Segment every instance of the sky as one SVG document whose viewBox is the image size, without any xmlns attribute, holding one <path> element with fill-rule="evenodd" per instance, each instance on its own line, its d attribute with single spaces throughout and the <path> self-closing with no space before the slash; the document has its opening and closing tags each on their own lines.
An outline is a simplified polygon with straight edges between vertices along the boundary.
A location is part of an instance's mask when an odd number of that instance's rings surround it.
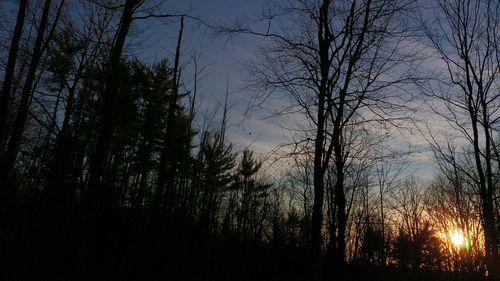
<svg viewBox="0 0 500 281">
<path fill-rule="evenodd" d="M 248 75 L 245 66 L 249 60 L 253 60 L 258 48 L 259 40 L 246 36 L 239 36 L 232 38 L 221 36 L 215 36 L 212 31 L 206 28 L 193 19 L 186 18 L 182 46 L 181 64 L 182 68 L 182 81 L 187 92 L 192 90 L 194 73 L 193 56 L 198 57 L 198 67 L 204 70 L 199 74 L 198 89 L 198 119 L 200 127 L 205 116 L 210 116 L 214 118 L 214 122 L 220 122 L 222 114 L 222 106 L 227 91 L 229 108 L 228 133 L 228 140 L 232 142 L 236 151 L 240 151 L 246 148 L 250 148 L 263 157 L 277 145 L 283 141 L 283 135 L 287 133 L 264 113 L 260 112 L 255 112 L 250 115 L 248 111 L 251 91 L 244 89 L 247 85 Z M 138 58 L 148 63 L 154 63 L 166 58 L 173 62 L 179 27 L 179 18 L 166 20 L 152 19 L 136 20 L 127 39 L 126 55 Z M 237 20 L 245 20 L 251 13 L 263 6 L 266 0 L 148 0 L 144 5 L 161 1 L 162 6 L 154 12 L 159 14 L 166 13 L 172 14 L 181 13 L 188 13 L 210 24 L 228 23 Z M 0 26 L 6 25 L 13 26 L 15 17 L 4 16 L 17 13 L 17 1 L 0 1 Z M 9 37 L 9 34 L 0 34 L 0 38 Z"/>
<path fill-rule="evenodd" d="M 238 149 L 248 147 L 260 154 L 265 154 L 283 141 L 284 130 L 271 118 L 263 112 L 248 112 L 251 91 L 246 89 L 249 76 L 246 67 L 249 61 L 255 59 L 255 55 L 258 51 L 259 39 L 248 36 L 238 36 L 230 38 L 226 36 L 217 36 L 210 30 L 204 27 L 194 20 L 186 19 L 182 45 L 183 53 L 182 58 L 184 82 L 187 90 L 191 90 L 193 85 L 192 80 L 194 70 L 192 57 L 196 54 L 199 58 L 198 67 L 205 68 L 198 83 L 198 90 L 200 102 L 200 118 L 207 110 L 210 116 L 216 109 L 218 113 L 216 119 L 220 119 L 222 112 L 221 106 L 224 102 L 226 91 L 228 92 L 228 102 L 230 106 L 228 136 Z M 137 45 L 137 55 L 142 59 L 149 62 L 157 61 L 165 57 L 173 59 L 178 32 L 179 23 L 171 20 L 166 23 L 154 19 L 137 24 L 133 32 L 139 35 L 132 39 L 131 45 Z M 193 14 L 212 24 L 227 23 L 246 18 L 255 10 L 263 5 L 263 0 L 254 1 L 232 0 L 204 0 L 183 1 L 166 1 L 172 5 L 164 6 L 175 11 L 189 11 Z"/>
<path fill-rule="evenodd" d="M 279 145 L 285 143 L 290 134 L 287 128 L 301 125 L 302 116 L 290 116 L 278 119 L 271 117 L 270 113 L 262 110 L 253 110 L 249 112 L 250 98 L 254 93 L 247 88 L 250 77 L 247 68 L 250 61 L 259 61 L 257 55 L 261 39 L 246 35 L 239 35 L 235 37 L 217 36 L 210 30 L 191 19 L 186 19 L 183 39 L 181 63 L 183 67 L 183 80 L 186 90 L 192 90 L 193 64 L 192 56 L 199 56 L 198 68 L 204 67 L 198 86 L 199 108 L 198 112 L 199 122 L 206 116 L 215 116 L 215 121 L 220 120 L 222 113 L 222 106 L 227 90 L 230 107 L 229 116 L 228 138 L 233 144 L 237 151 L 248 148 L 253 150 L 262 157 L 268 157 L 270 152 Z M 211 24 L 231 23 L 235 21 L 250 22 L 266 4 L 266 0 L 170 0 L 165 2 L 161 12 L 180 13 L 188 11 L 192 14 Z M 173 58 L 179 27 L 179 21 L 174 19 L 163 21 L 155 19 L 149 19 L 136 23 L 129 43 L 134 54 L 146 61 L 152 63 L 163 58 Z M 396 137 L 389 145 L 400 150 L 407 150 L 410 143 L 417 152 L 412 154 L 409 171 L 423 178 L 429 178 L 433 173 L 435 167 L 430 159 L 431 155 L 424 140 L 417 134 Z"/>
<path fill-rule="evenodd" d="M 222 114 L 222 106 L 227 91 L 229 104 L 228 140 L 232 142 L 236 152 L 248 147 L 263 158 L 269 158 L 269 153 L 289 139 L 291 135 L 289 128 L 304 126 L 304 118 L 299 115 L 275 118 L 266 110 L 249 110 L 251 98 L 255 93 L 248 87 L 251 77 L 247 69 L 250 61 L 258 61 L 259 45 L 263 42 L 258 36 L 240 35 L 233 37 L 215 35 L 213 31 L 205 27 L 195 20 L 187 18 L 183 35 L 181 59 L 183 82 L 186 91 L 191 91 L 193 87 L 194 66 L 193 57 L 198 57 L 198 68 L 202 69 L 198 83 L 198 122 L 200 127 L 205 116 L 212 116 L 215 122 L 220 122 Z M 164 0 L 162 6 L 155 13 L 188 13 L 212 25 L 232 23 L 236 21 L 250 23 L 269 2 L 265 0 Z M 165 58 L 173 60 L 178 35 L 179 18 L 167 19 L 169 20 L 150 19 L 136 21 L 127 42 L 127 51 L 129 55 L 138 57 L 145 62 L 153 63 Z M 419 152 L 412 154 L 410 171 L 424 178 L 430 177 L 435 167 L 429 159 L 431 155 L 424 140 L 416 134 L 396 137 L 389 145 L 400 150 L 407 150 L 409 143 Z M 279 106 L 286 102 L 278 99 L 273 102 Z M 421 116 L 429 113 L 422 109 Z M 252 25 L 258 29 L 263 26 Z"/>
</svg>

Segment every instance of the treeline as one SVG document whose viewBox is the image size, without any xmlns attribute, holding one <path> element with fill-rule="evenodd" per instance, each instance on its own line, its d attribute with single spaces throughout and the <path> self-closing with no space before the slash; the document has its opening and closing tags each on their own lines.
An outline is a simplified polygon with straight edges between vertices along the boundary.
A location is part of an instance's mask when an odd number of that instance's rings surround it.
<svg viewBox="0 0 500 281">
<path fill-rule="evenodd" d="M 8 52 L 9 63 L 4 73 L 1 107 L 7 112 L 3 115 L 1 195 L 2 202 L 1 227 L 2 276 L 7 279 L 98 280 L 122 279 L 135 280 L 163 278 L 200 279 L 212 277 L 212 268 L 219 262 L 237 264 L 232 258 L 246 258 L 241 254 L 235 254 L 236 249 L 263 245 L 262 241 L 269 240 L 272 221 L 277 221 L 281 213 L 275 188 L 260 173 L 262 162 L 249 149 L 238 153 L 226 139 L 226 112 L 219 123 L 206 119 L 201 127 L 196 125 L 196 89 L 186 93 L 181 90 L 181 69 L 179 61 L 184 16 L 177 17 L 180 27 L 176 54 L 171 63 L 166 59 L 150 66 L 131 56 L 123 56 L 127 35 L 139 7 L 145 8 L 147 3 L 131 0 L 121 6 L 115 3 L 48 1 L 44 2 L 24 1 L 19 2 L 17 21 Z M 213 273 L 221 275 L 226 271 L 221 268 Z"/>
<path fill-rule="evenodd" d="M 500 161 L 497 151 L 496 110 L 498 83 L 498 3 L 490 1 L 473 5 L 474 1 L 439 1 L 447 26 L 433 25 L 421 17 L 424 31 L 438 55 L 449 67 L 448 82 L 414 74 L 414 64 L 426 60 L 403 42 L 415 30 L 403 24 L 406 15 L 415 15 L 415 1 L 294 1 L 282 11 L 270 10 L 268 16 L 282 25 L 262 33 L 240 26 L 212 26 L 189 14 L 161 13 L 168 3 L 135 0 L 115 1 L 20 1 L 14 4 L 0 3 L 0 9 L 15 9 L 17 13 L 1 31 L 9 44 L 2 44 L 2 89 L 0 97 L 0 277 L 7 280 L 297 280 L 343 279 L 480 280 L 486 274 L 497 275 L 500 207 L 497 173 Z M 189 74 L 182 68 L 184 21 L 200 22 L 223 36 L 241 32 L 269 39 L 262 62 L 252 70 L 261 98 L 286 93 L 287 109 L 304 116 L 310 126 L 293 134 L 293 143 L 280 150 L 279 167 L 262 168 L 270 163 L 247 149 L 238 152 L 225 132 L 231 117 L 227 103 L 218 108 L 219 116 L 199 113 L 198 73 Z M 411 175 L 410 154 L 388 147 L 395 131 L 414 121 L 400 112 L 411 109 L 409 100 L 396 90 L 406 87 L 423 94 L 429 105 L 438 100 L 446 105 L 447 112 L 434 107 L 436 113 L 465 135 L 466 143 L 457 147 L 451 139 L 441 140 L 431 126 L 416 126 L 431 145 L 439 170 L 426 183 Z M 135 22 L 167 17 L 178 28 L 175 54 L 151 65 L 124 51 Z M 448 45 L 442 45 L 442 34 L 434 29 L 455 33 Z M 442 89 L 450 80 L 458 93 L 455 97 Z M 306 32 L 302 35 L 283 32 L 283 25 Z M 194 86 L 182 84 L 186 77 L 194 77 Z M 465 68 L 451 53 L 455 47 Z"/>
</svg>

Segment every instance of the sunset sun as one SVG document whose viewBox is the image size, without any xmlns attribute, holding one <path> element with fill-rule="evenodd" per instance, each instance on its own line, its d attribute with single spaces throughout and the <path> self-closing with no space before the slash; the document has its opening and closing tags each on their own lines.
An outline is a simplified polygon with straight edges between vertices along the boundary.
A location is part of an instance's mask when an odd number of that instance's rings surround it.
<svg viewBox="0 0 500 281">
<path fill-rule="evenodd" d="M 465 240 L 464 236 L 460 230 L 454 229 L 455 230 L 451 230 L 449 234 L 450 234 L 451 242 L 452 242 L 454 246 L 459 247 L 463 245 Z"/>
</svg>

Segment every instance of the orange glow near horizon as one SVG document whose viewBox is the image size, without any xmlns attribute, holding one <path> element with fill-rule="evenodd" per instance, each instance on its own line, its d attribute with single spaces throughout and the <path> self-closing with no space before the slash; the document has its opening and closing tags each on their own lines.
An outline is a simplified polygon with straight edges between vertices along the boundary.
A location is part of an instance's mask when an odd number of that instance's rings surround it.
<svg viewBox="0 0 500 281">
<path fill-rule="evenodd" d="M 449 247 L 448 245 L 450 251 L 459 251 L 463 249 L 467 251 L 471 249 L 472 244 L 471 239 L 464 234 L 463 230 L 456 228 L 450 228 L 446 231 L 438 233 L 438 237 L 445 243 L 449 245 Z"/>
<path fill-rule="evenodd" d="M 440 248 L 443 259 L 442 265 L 443 269 L 451 271 L 462 270 L 478 272 L 483 272 L 484 268 L 484 243 L 483 232 L 480 221 L 474 219 L 464 220 L 460 223 L 453 219 L 443 219 L 443 220 L 435 222 L 435 235 L 440 241 Z"/>
</svg>

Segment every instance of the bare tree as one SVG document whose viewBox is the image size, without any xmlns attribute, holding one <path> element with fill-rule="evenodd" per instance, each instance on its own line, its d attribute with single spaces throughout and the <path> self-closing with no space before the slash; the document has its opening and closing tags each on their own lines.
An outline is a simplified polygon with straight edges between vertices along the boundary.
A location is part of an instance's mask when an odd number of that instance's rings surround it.
<svg viewBox="0 0 500 281">
<path fill-rule="evenodd" d="M 14 122 L 12 132 L 10 136 L 8 144 L 2 160 L 0 176 L 0 182 L 4 188 L 8 185 L 9 177 L 14 167 L 24 131 L 28 115 L 36 75 L 41 57 L 45 51 L 51 36 L 55 29 L 64 4 L 64 0 L 59 3 L 57 12 L 53 23 L 47 38 L 45 38 L 45 34 L 46 30 L 49 25 L 49 14 L 52 1 L 50 0 L 45 0 L 39 26 L 38 27 L 36 38 L 28 70 L 24 82 L 21 94 L 21 97 Z"/>
<path fill-rule="evenodd" d="M 498 44 L 500 39 L 500 3 L 495 1 L 444 0 L 438 2 L 438 12 L 431 23 L 424 21 L 426 33 L 438 56 L 445 65 L 445 71 L 444 78 L 440 80 L 439 88 L 431 88 L 429 95 L 440 103 L 434 107 L 436 113 L 449 123 L 452 128 L 459 132 L 471 148 L 474 167 L 472 171 L 467 171 L 468 179 L 476 185 L 481 205 L 481 213 L 484 231 L 484 244 L 488 269 L 493 276 L 499 276 L 497 270 L 500 266 L 498 250 L 499 244 L 496 226 L 498 220 L 494 213 L 494 197 L 497 188 L 494 156 L 496 152 L 493 135 L 500 119 L 498 97 L 500 48 Z M 440 149 L 435 145 L 441 159 L 452 164 L 453 158 L 451 154 L 445 154 L 447 149 Z M 465 172 L 466 168 L 455 167 Z"/>
<path fill-rule="evenodd" d="M 396 97 L 390 87 L 409 78 L 404 68 L 399 67 L 404 60 L 397 50 L 404 49 L 403 37 L 406 33 L 400 17 L 413 1 L 314 1 L 302 0 L 270 5 L 264 16 L 268 28 L 261 33 L 241 24 L 229 31 L 251 34 L 270 39 L 263 48 L 264 62 L 254 63 L 253 72 L 257 83 L 265 93 L 283 93 L 291 99 L 291 104 L 281 113 L 302 111 L 311 127 L 309 138 L 314 141 L 313 179 L 314 185 L 314 199 L 312 219 L 311 248 L 316 279 L 321 278 L 320 259 L 322 250 L 323 206 L 325 190 L 325 173 L 331 164 L 335 167 L 334 197 L 336 206 L 336 242 L 337 262 L 341 269 L 345 261 L 345 230 L 347 222 L 345 184 L 346 160 L 350 153 L 346 148 L 346 127 L 375 120 L 382 122 L 389 121 L 388 114 L 397 119 L 394 109 L 396 103 L 405 104 Z M 412 57 L 407 53 L 406 59 Z M 265 94 L 264 100 L 270 96 Z"/>
<path fill-rule="evenodd" d="M 3 82 L 2 89 L 0 93 L 0 152 L 3 152 L 3 144 L 5 132 L 5 128 L 7 121 L 7 114 L 13 79 L 14 75 L 19 44 L 23 30 L 28 3 L 28 0 L 22 0 L 19 2 L 18 15 L 17 13 L 16 23 L 10 46 L 8 59 Z"/>
<path fill-rule="evenodd" d="M 72 152 L 71 147 L 75 140 L 76 121 L 79 117 L 76 109 L 83 102 L 84 94 L 83 87 L 92 69 L 96 67 L 99 59 L 105 57 L 108 50 L 107 45 L 111 42 L 109 28 L 113 14 L 90 2 L 88 3 L 83 2 L 81 6 L 72 6 L 73 10 L 79 8 L 84 11 L 76 21 L 80 20 L 86 23 L 80 27 L 75 24 L 73 18 L 64 18 L 62 22 L 63 28 L 56 37 L 49 56 L 52 63 L 51 70 L 54 80 L 61 85 L 61 95 L 58 99 L 65 99 L 63 107 L 56 103 L 54 107 L 52 117 L 49 118 L 51 123 L 50 128 L 57 127 L 48 131 L 49 135 L 55 134 L 55 142 L 46 183 L 44 190 L 45 195 L 49 197 L 59 194 L 62 190 L 66 191 L 65 202 L 72 196 L 72 192 L 67 185 L 68 180 L 67 175 L 70 169 L 72 158 Z M 57 120 L 56 116 L 60 111 L 64 113 L 62 120 Z M 49 112 L 46 108 L 43 112 Z"/>
<path fill-rule="evenodd" d="M 157 190 L 155 205 L 156 208 L 159 208 L 163 200 L 163 197 L 167 197 L 168 201 L 172 195 L 173 184 L 175 180 L 175 176 L 174 165 L 171 165 L 167 170 L 168 157 L 171 152 L 171 149 L 168 144 L 169 140 L 171 139 L 174 125 L 173 121 L 176 112 L 179 95 L 180 79 L 181 73 L 179 64 L 183 31 L 184 27 L 184 16 L 181 16 L 180 25 L 178 38 L 175 55 L 173 71 L 172 86 L 172 94 L 170 98 L 164 141 L 164 146 L 160 158 L 160 163 L 158 171 Z M 167 185 L 166 190 L 165 189 L 165 185 Z"/>
<path fill-rule="evenodd" d="M 100 205 L 104 204 L 105 197 L 104 192 L 100 186 L 103 174 L 103 167 L 106 157 L 106 152 L 110 143 L 113 125 L 113 114 L 115 111 L 115 100 L 118 94 L 115 83 L 121 60 L 124 45 L 131 25 L 133 20 L 134 11 L 144 1 L 136 0 L 127 0 L 124 4 L 119 27 L 116 33 L 116 38 L 110 51 L 106 74 L 106 84 L 104 96 L 102 98 L 103 102 L 101 110 L 102 115 L 99 127 L 96 145 L 90 168 L 90 176 L 87 196 L 89 205 Z"/>
<path fill-rule="evenodd" d="M 466 176 L 455 169 L 451 169 L 446 172 L 442 172 L 435 177 L 427 189 L 426 202 L 426 210 L 434 226 L 439 230 L 438 235 L 441 240 L 445 250 L 443 253 L 446 259 L 442 266 L 450 270 L 469 272 L 484 272 L 484 250 L 479 246 L 483 236 L 479 209 L 479 205 L 473 191 L 474 187 L 466 180 Z M 459 246 L 453 244 L 451 236 L 457 233 L 464 236 L 464 244 Z"/>
</svg>

